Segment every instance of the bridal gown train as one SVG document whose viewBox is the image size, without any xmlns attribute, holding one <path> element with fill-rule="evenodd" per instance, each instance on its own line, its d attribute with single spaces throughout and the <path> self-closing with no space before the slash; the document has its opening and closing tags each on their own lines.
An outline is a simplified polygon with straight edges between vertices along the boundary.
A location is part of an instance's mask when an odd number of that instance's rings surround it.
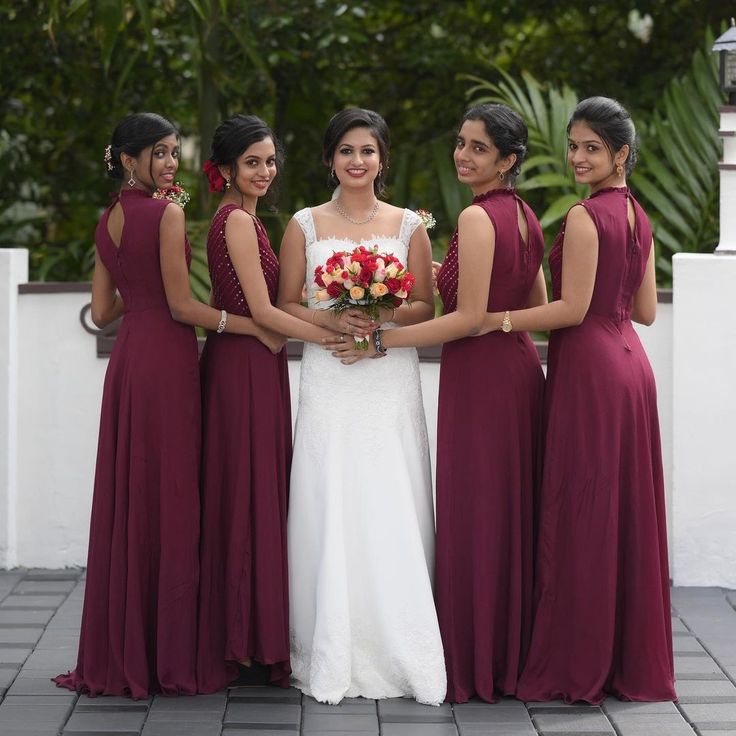
<svg viewBox="0 0 736 736">
<path fill-rule="evenodd" d="M 429 453 L 416 349 L 392 349 L 386 357 L 346 366 L 318 345 L 306 344 L 302 360 L 298 412 L 295 431 L 288 523 L 291 657 L 294 685 L 321 702 L 337 703 L 344 697 L 384 698 L 410 696 L 423 703 L 438 704 L 445 698 L 446 678 L 442 646 L 433 598 L 434 524 Z M 317 239 L 311 209 L 300 210 L 294 217 L 304 231 L 310 304 L 315 291 L 311 276 L 316 268 L 336 250 L 352 250 L 357 244 L 347 239 L 329 238 Z M 398 236 L 373 237 L 360 243 L 394 253 L 406 266 L 409 241 L 420 220 L 412 211 L 405 210 Z"/>
</svg>

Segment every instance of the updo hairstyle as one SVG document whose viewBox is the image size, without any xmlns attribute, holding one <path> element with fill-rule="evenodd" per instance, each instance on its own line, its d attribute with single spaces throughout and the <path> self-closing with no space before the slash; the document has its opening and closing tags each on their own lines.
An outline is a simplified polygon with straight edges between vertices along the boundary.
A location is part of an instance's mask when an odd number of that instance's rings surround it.
<svg viewBox="0 0 736 736">
<path fill-rule="evenodd" d="M 169 120 L 155 113 L 144 112 L 130 114 L 120 121 L 113 132 L 109 148 L 109 155 L 106 154 L 107 170 L 108 176 L 114 179 L 121 180 L 126 176 L 126 171 L 123 166 L 120 157 L 122 152 L 136 158 L 143 150 L 172 134 L 179 137 L 179 131 Z M 152 177 L 151 169 L 152 165 L 152 159 L 149 165 L 149 173 Z"/>
<path fill-rule="evenodd" d="M 385 179 L 389 164 L 390 136 L 388 126 L 382 116 L 371 110 L 359 108 L 347 108 L 334 115 L 329 122 L 324 135 L 322 157 L 323 163 L 331 168 L 337 146 L 345 135 L 354 128 L 363 127 L 369 130 L 377 142 L 380 160 L 382 166 L 373 183 L 375 195 L 380 197 L 385 191 Z M 340 182 L 331 170 L 328 180 L 328 186 L 334 190 Z"/>
<path fill-rule="evenodd" d="M 581 100 L 573 112 L 567 127 L 568 136 L 573 124 L 579 122 L 586 124 L 590 129 L 600 137 L 613 157 L 624 145 L 629 145 L 629 152 L 624 166 L 626 175 L 630 174 L 636 164 L 637 158 L 638 141 L 634 124 L 628 111 L 616 100 L 601 96 L 595 96 Z"/>
</svg>

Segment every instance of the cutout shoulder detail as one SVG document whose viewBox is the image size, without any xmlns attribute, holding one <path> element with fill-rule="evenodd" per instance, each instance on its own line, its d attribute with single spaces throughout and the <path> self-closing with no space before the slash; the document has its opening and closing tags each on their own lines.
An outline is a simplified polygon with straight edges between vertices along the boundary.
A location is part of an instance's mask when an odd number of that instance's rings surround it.
<svg viewBox="0 0 736 736">
<path fill-rule="evenodd" d="M 106 229 L 109 238 L 114 247 L 120 249 L 122 242 L 122 237 L 125 224 L 125 213 L 119 200 L 110 209 L 107 214 Z"/>
</svg>

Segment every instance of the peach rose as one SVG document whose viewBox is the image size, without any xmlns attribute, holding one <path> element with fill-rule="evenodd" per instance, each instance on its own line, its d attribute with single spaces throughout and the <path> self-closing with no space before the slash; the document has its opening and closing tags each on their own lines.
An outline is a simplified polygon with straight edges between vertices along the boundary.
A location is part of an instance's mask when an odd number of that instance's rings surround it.
<svg viewBox="0 0 736 736">
<path fill-rule="evenodd" d="M 315 298 L 319 301 L 326 301 L 330 299 L 330 297 L 326 289 L 319 291 L 315 293 Z"/>
<path fill-rule="evenodd" d="M 326 288 L 334 279 L 333 275 L 329 272 L 326 272 L 322 274 L 322 280 L 324 284 Z"/>
<path fill-rule="evenodd" d="M 360 300 L 364 298 L 365 293 L 365 289 L 359 286 L 353 286 L 350 290 L 350 295 L 351 299 L 356 300 Z"/>
<path fill-rule="evenodd" d="M 370 290 L 371 295 L 376 298 L 380 298 L 388 293 L 388 287 L 383 283 L 378 282 L 371 285 Z"/>
</svg>

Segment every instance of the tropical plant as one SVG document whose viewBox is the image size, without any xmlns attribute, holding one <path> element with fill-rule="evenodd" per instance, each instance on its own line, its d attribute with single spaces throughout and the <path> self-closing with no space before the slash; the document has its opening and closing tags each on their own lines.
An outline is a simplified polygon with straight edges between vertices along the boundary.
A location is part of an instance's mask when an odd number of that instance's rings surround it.
<svg viewBox="0 0 736 736">
<path fill-rule="evenodd" d="M 632 186 L 637 190 L 651 218 L 658 251 L 657 265 L 660 283 L 672 282 L 671 256 L 678 252 L 711 252 L 718 243 L 719 229 L 719 162 L 721 146 L 718 134 L 719 106 L 726 103 L 724 93 L 720 90 L 715 56 L 711 52 L 714 36 L 708 31 L 703 47 L 694 53 L 690 70 L 681 77 L 673 80 L 666 88 L 650 122 L 640 125 L 641 149 L 641 162 L 632 175 Z"/>
</svg>

